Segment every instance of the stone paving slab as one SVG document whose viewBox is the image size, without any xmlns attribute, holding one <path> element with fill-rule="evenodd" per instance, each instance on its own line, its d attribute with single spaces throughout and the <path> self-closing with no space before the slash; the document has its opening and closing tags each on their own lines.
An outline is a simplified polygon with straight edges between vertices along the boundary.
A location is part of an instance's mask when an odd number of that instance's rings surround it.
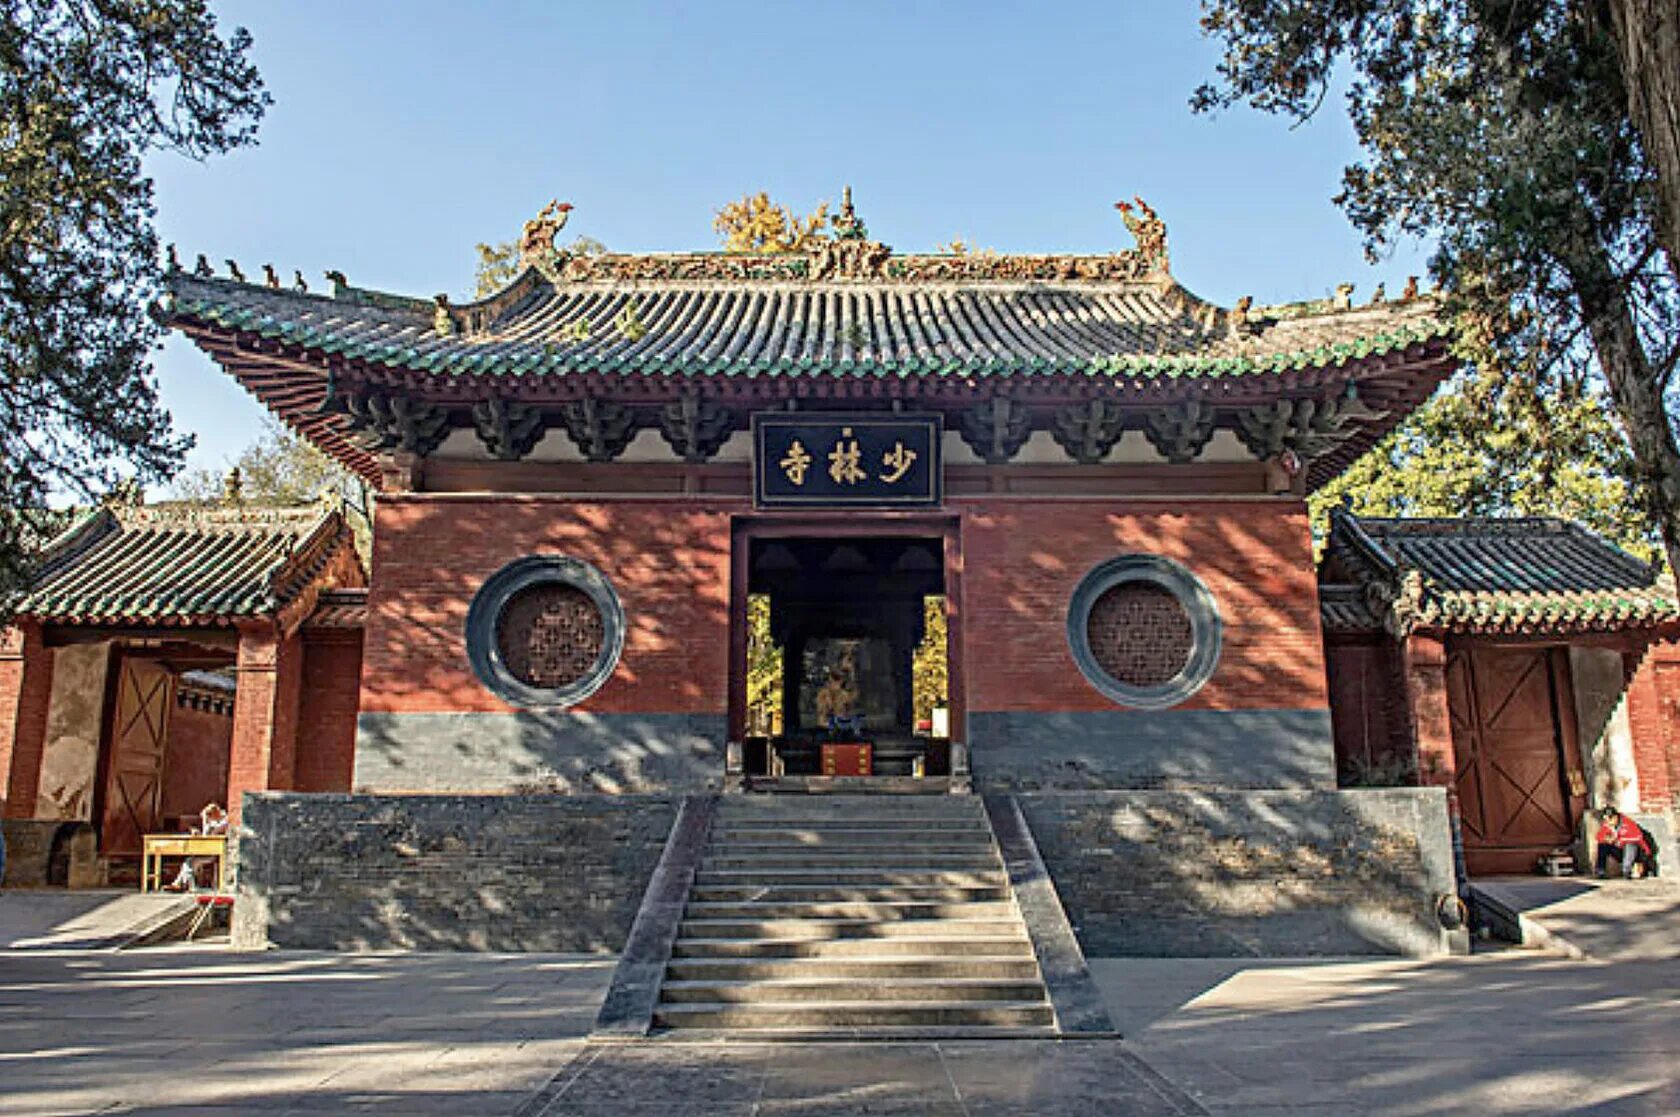
<svg viewBox="0 0 1680 1117">
<path fill-rule="evenodd" d="M 121 944 L 139 927 L 153 923 L 177 909 L 190 910 L 190 902 L 180 895 L 169 893 L 140 893 L 132 889 L 120 890 L 9 889 L 0 893 L 0 949 L 53 949 L 102 948 Z"/>
<path fill-rule="evenodd" d="M 518 1109 L 581 1049 L 612 969 L 612 959 L 598 956 L 411 954 L 407 955 L 247 954 L 186 947 L 114 953 L 0 951 L 0 1115 L 231 1113 L 509 1114 Z"/>
<path fill-rule="evenodd" d="M 1436 1115 L 1650 1117 L 1680 1113 L 1680 966 L 1668 960 L 1602 963 L 1525 951 L 1431 960 L 1092 959 L 1089 966 L 1110 1014 L 1129 1040 L 917 1040 L 900 1043 L 592 1044 L 585 1040 L 609 982 L 614 960 L 597 956 L 246 954 L 180 947 L 128 952 L 0 952 L 0 1116 L 98 1113 L 487 1115 L 640 1114 L 776 1117 L 840 1114 L 1182 1115 L 1432 1117 Z"/>
<path fill-rule="evenodd" d="M 1424 961 L 1092 960 L 1091 967 L 1134 1051 L 1215 1114 L 1355 1114 L 1413 1117 L 1470 1113 L 1530 1117 L 1589 1113 L 1597 1117 L 1673 1117 L 1680 1105 L 1680 967 L 1668 962 L 1599 963 L 1528 951 L 1509 951 L 1460 959 Z"/>
<path fill-rule="evenodd" d="M 652 1041 L 636 1045 L 595 1046 L 582 1053 L 519 1113 L 519 1117 L 587 1117 L 594 1114 L 735 1113 L 757 1117 L 857 1114 L 975 1117 L 1029 1113 L 1043 1117 L 1102 1114 L 1112 1117 L 1186 1117 L 1207 1112 L 1181 1091 L 1151 1070 L 1119 1041 L 1108 1039 L 1063 1041 L 1040 1039 L 876 1043 L 764 1044 L 738 1043 L 705 1047 Z"/>
<path fill-rule="evenodd" d="M 1538 941 L 1549 946 L 1603 961 L 1642 960 L 1680 960 L 1680 883 L 1670 877 L 1636 880 L 1528 876 L 1477 879 L 1473 886 L 1502 909 L 1539 928 Z"/>
</svg>

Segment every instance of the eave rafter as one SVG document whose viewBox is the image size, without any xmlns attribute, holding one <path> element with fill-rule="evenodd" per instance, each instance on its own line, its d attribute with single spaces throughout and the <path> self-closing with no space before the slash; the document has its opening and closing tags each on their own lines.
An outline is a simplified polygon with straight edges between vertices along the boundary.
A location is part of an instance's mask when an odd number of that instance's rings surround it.
<svg viewBox="0 0 1680 1117">
<path fill-rule="evenodd" d="M 1290 450 L 1302 460 L 1309 490 L 1325 484 L 1426 398 L 1454 365 L 1444 337 L 1327 364 L 1240 375 L 983 375 L 893 376 L 864 373 L 772 376 L 674 375 L 667 370 L 569 371 L 562 375 L 497 375 L 469 378 L 336 355 L 190 319 L 175 323 L 288 425 L 377 486 L 384 456 L 432 454 L 453 429 L 472 429 L 496 460 L 515 461 L 529 453 L 548 430 L 561 428 L 589 462 L 617 459 L 639 429 L 657 429 L 679 458 L 703 463 L 757 410 L 789 406 L 846 407 L 903 404 L 940 411 L 980 458 L 994 465 L 1009 462 L 1035 430 L 1048 430 L 1075 462 L 1100 462 L 1127 430 L 1139 430 L 1170 463 L 1192 462 L 1219 429 L 1230 429 L 1263 461 Z"/>
</svg>

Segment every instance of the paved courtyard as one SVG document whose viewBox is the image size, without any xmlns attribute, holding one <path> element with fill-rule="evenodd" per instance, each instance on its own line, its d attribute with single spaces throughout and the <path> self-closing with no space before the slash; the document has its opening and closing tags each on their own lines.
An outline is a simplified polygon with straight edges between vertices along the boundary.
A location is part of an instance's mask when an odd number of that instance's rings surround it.
<svg viewBox="0 0 1680 1117">
<path fill-rule="evenodd" d="M 574 956 L 239 954 L 203 947 L 108 952 L 52 948 L 0 950 L 0 1114 L 163 1113 L 614 1114 L 1060 1114 L 1381 1115 L 1512 1114 L 1673 1115 L 1680 1105 L 1680 961 L 1658 953 L 1615 962 L 1517 950 L 1439 961 L 1096 960 L 1092 967 L 1125 1041 L 730 1045 L 665 1042 L 624 1046 L 589 1045 L 584 1039 L 611 974 L 610 959 Z M 0 929 L 7 909 L 29 895 L 0 896 Z"/>
</svg>

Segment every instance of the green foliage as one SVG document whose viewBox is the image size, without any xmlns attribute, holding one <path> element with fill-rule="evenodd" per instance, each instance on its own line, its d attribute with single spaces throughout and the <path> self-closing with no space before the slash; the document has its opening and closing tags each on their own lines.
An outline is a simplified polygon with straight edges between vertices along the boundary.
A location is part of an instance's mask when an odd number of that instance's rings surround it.
<svg viewBox="0 0 1680 1117">
<path fill-rule="evenodd" d="M 292 507 L 318 500 L 326 493 L 335 492 L 344 498 L 345 511 L 364 562 L 371 556 L 371 520 L 366 483 L 299 436 L 270 419 L 259 439 L 241 451 L 225 472 L 201 468 L 177 476 L 170 489 L 174 499 L 206 505 L 224 505 L 235 495 L 229 492 L 229 472 L 238 469 L 238 503 L 255 506 Z"/>
<path fill-rule="evenodd" d="M 770 629 L 771 599 L 768 594 L 753 594 L 748 597 L 747 615 L 748 625 L 747 702 L 749 732 L 769 733 L 782 722 L 782 696 L 784 664 L 784 649 L 774 642 Z"/>
<path fill-rule="evenodd" d="M 924 638 L 912 654 L 912 695 L 915 721 L 931 720 L 933 708 L 948 705 L 948 633 L 945 596 L 940 595 L 924 597 Z"/>
<path fill-rule="evenodd" d="M 495 244 L 479 243 L 474 247 L 479 257 L 475 272 L 474 298 L 484 298 L 505 289 L 520 274 L 518 245 L 515 240 Z M 593 256 L 608 252 L 603 242 L 584 236 L 579 236 L 563 247 L 562 251 L 569 255 Z"/>
<path fill-rule="evenodd" d="M 1568 397 L 1554 390 L 1514 389 L 1507 381 L 1465 373 L 1446 384 L 1433 399 L 1310 501 L 1317 536 L 1324 538 L 1329 510 L 1347 498 L 1356 514 L 1379 516 L 1449 516 L 1554 515 L 1576 520 L 1647 561 L 1657 557 L 1660 542 L 1640 514 L 1633 490 L 1634 468 L 1628 448 L 1597 394 Z"/>
<path fill-rule="evenodd" d="M 314 501 L 330 490 L 349 491 L 358 484 L 356 477 L 299 436 L 270 419 L 258 440 L 240 452 L 229 467 L 239 470 L 239 485 L 244 503 L 261 506 L 293 506 Z M 226 497 L 228 471 L 197 469 L 178 476 L 172 486 L 172 495 L 178 499 L 201 503 L 219 503 Z"/>
<path fill-rule="evenodd" d="M 1601 484 L 1611 504 L 1589 520 L 1601 528 L 1631 509 L 1659 533 L 1671 558 L 1680 544 L 1680 465 L 1663 400 L 1680 342 L 1680 307 L 1672 261 L 1656 249 L 1654 177 L 1632 125 L 1614 43 L 1603 28 L 1566 0 L 1361 0 L 1315 5 L 1282 0 L 1204 0 L 1202 27 L 1225 47 L 1217 82 L 1200 88 L 1192 103 L 1203 112 L 1243 102 L 1262 110 L 1305 119 L 1319 109 L 1335 78 L 1351 74 L 1345 100 L 1364 158 L 1346 169 L 1338 200 L 1376 258 L 1405 238 L 1433 240 L 1432 270 L 1447 291 L 1445 311 L 1458 320 L 1474 386 L 1463 403 L 1445 402 L 1385 447 L 1383 462 L 1412 461 L 1410 476 L 1439 507 L 1460 492 L 1471 501 L 1454 512 L 1540 510 L 1580 514 Z M 1417 432 L 1472 442 L 1416 453 Z M 1626 446 L 1611 445 L 1600 413 L 1608 402 Z M 1634 482 L 1620 505 L 1611 477 Z M 1491 435 L 1495 424 L 1514 424 L 1513 440 Z M 1625 540 L 1647 532 L 1624 528 L 1610 533 Z M 1573 475 L 1568 458 L 1586 454 Z"/>
<path fill-rule="evenodd" d="M 0 592 L 17 583 L 38 512 L 51 496 L 95 500 L 126 477 L 160 481 L 176 467 L 191 441 L 172 434 L 147 362 L 162 329 L 149 312 L 162 290 L 152 182 L 142 168 L 147 154 L 165 149 L 199 159 L 251 143 L 269 100 L 248 57 L 250 37 L 239 29 L 224 39 L 202 0 L 0 0 L 0 472 Z"/>
</svg>

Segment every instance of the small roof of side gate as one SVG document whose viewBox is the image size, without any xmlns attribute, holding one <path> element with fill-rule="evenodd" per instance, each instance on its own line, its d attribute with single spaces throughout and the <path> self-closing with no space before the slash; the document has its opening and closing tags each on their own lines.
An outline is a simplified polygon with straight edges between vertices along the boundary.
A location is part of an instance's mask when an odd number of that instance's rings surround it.
<svg viewBox="0 0 1680 1117">
<path fill-rule="evenodd" d="M 1321 610 L 1326 631 L 1349 633 L 1386 631 L 1399 636 L 1415 630 L 1506 635 L 1587 633 L 1668 627 L 1680 622 L 1680 600 L 1672 580 L 1579 525 L 1555 518 L 1461 519 L 1389 519 L 1357 517 L 1340 508 L 1332 513 L 1331 532 L 1320 568 Z"/>
<path fill-rule="evenodd" d="M 171 272 L 167 317 L 291 425 L 377 484 L 380 452 L 430 453 L 452 428 L 475 426 L 495 457 L 519 457 L 532 429 L 561 425 L 598 461 L 612 455 L 578 434 L 586 402 L 627 409 L 623 422 L 659 428 L 688 461 L 710 456 L 706 445 L 685 445 L 662 410 L 683 402 L 713 444 L 742 426 L 747 412 L 796 400 L 824 407 L 907 400 L 942 412 L 987 461 L 1012 452 L 1032 429 L 1079 428 L 1098 445 L 1064 445 L 1076 462 L 1100 457 L 1126 427 L 1141 428 L 1169 461 L 1191 460 L 1217 427 L 1232 429 L 1262 460 L 1292 450 L 1320 485 L 1423 400 L 1452 366 L 1449 328 L 1412 284 L 1401 297 L 1354 308 L 1345 286 L 1333 298 L 1274 307 L 1215 307 L 1184 290 L 1167 271 L 1165 227 L 1150 209 L 1125 213 L 1138 247 L 1104 255 L 897 255 L 865 234 L 847 200 L 832 238 L 806 252 L 571 255 L 553 247 L 540 222 L 527 223 L 522 272 L 503 292 L 469 305 L 401 297 L 350 286 L 334 271 L 329 296 L 279 287 L 214 277 L 207 264 Z"/>
<path fill-rule="evenodd" d="M 352 533 L 341 512 L 321 505 L 292 509 L 111 505 L 88 513 L 47 546 L 37 560 L 33 578 L 12 605 L 14 615 L 56 625 L 224 626 L 243 619 L 272 618 L 285 625 L 304 622 L 329 589 L 364 587 L 367 579 L 355 552 Z"/>
</svg>

